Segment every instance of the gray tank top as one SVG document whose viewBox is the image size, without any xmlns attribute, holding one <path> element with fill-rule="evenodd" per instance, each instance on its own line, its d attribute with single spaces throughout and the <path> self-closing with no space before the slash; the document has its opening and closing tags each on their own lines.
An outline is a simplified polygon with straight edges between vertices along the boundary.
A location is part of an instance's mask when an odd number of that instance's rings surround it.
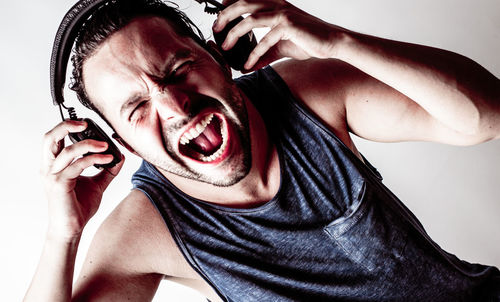
<svg viewBox="0 0 500 302">
<path fill-rule="evenodd" d="M 467 263 L 444 251 L 430 239 L 414 215 L 382 184 L 380 175 L 366 160 L 364 164 L 330 131 L 294 98 L 284 82 L 270 66 L 250 75 L 237 79 L 237 83 L 254 104 L 262 116 L 272 141 L 277 147 L 280 165 L 280 187 L 273 199 L 255 208 L 243 209 L 229 208 L 192 198 L 174 186 L 151 164 L 145 161 L 132 178 L 133 187 L 144 192 L 159 211 L 178 246 L 189 263 L 216 291 L 226 301 L 500 301 L 500 273 L 497 268 Z"/>
</svg>

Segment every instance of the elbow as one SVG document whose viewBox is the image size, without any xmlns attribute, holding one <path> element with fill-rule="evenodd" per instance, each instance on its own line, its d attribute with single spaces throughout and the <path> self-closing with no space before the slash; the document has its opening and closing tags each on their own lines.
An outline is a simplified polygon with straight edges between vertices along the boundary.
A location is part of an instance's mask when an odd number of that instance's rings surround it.
<svg viewBox="0 0 500 302">
<path fill-rule="evenodd" d="M 483 84 L 482 89 L 476 91 L 476 93 L 467 95 L 467 102 L 468 106 L 461 107 L 466 110 L 461 112 L 462 117 L 459 121 L 458 126 L 455 130 L 463 135 L 469 143 L 466 145 L 474 145 L 500 138 L 500 80 L 496 78 L 494 81 L 489 81 L 488 85 Z M 461 97 L 466 97 L 464 93 Z"/>
<path fill-rule="evenodd" d="M 472 138 L 473 144 L 477 144 L 491 140 L 500 138 L 500 80 L 482 67 L 474 63 L 470 68 L 471 72 L 466 74 L 472 74 L 475 76 L 457 77 L 455 84 L 456 100 L 457 107 L 456 111 L 458 119 L 455 124 L 454 130 L 462 134 L 470 139 Z"/>
<path fill-rule="evenodd" d="M 497 108 L 482 108 L 482 110 L 478 110 L 477 117 L 467 125 L 467 131 L 463 131 L 461 132 L 464 138 L 464 145 L 475 145 L 479 144 L 500 138 L 500 106 L 496 105 Z"/>
<path fill-rule="evenodd" d="M 500 80 L 497 79 L 496 83 L 495 88 L 488 98 L 481 105 L 479 109 L 478 131 L 478 135 L 482 138 L 482 142 L 484 142 L 500 138 Z"/>
</svg>

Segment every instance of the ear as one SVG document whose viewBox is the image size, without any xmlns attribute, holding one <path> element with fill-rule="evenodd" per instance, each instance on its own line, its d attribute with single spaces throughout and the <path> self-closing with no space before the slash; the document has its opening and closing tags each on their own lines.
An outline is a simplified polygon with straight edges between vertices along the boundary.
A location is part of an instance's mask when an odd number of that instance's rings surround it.
<svg viewBox="0 0 500 302">
<path fill-rule="evenodd" d="M 214 41 L 210 40 L 206 42 L 205 47 L 205 48 L 212 56 L 222 67 L 224 69 L 231 75 L 232 73 L 231 67 L 229 65 L 226 61 L 219 47 Z"/>
<path fill-rule="evenodd" d="M 137 152 L 117 134 L 115 133 L 113 133 L 112 136 L 112 138 L 116 140 L 119 144 L 127 149 L 127 150 L 136 155 L 139 156 Z"/>
</svg>

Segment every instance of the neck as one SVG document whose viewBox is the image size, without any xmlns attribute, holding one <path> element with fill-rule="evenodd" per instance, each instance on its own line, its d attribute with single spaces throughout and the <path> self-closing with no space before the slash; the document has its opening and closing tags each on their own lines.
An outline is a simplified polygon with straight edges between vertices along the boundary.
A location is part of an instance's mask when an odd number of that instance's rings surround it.
<svg viewBox="0 0 500 302">
<path fill-rule="evenodd" d="M 206 183 L 181 177 L 165 171 L 160 170 L 165 177 L 177 187 L 184 192 L 192 197 L 209 202 L 225 206 L 239 208 L 251 208 L 262 204 L 272 199 L 279 189 L 280 177 L 280 169 L 278 155 L 275 147 L 270 141 L 264 122 L 262 118 L 252 103 L 245 96 L 245 104 L 247 108 L 250 132 L 252 159 L 252 163 L 250 171 L 244 178 L 234 185 L 226 187 L 219 187 Z"/>
</svg>

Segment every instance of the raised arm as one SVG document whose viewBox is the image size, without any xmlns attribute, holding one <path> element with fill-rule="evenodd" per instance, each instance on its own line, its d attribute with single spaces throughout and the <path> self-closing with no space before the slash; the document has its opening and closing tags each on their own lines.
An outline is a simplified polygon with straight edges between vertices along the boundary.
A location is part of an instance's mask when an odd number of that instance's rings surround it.
<svg viewBox="0 0 500 302">
<path fill-rule="evenodd" d="M 80 175 L 85 169 L 95 164 L 102 164 L 109 163 L 112 158 L 108 155 L 95 154 L 84 157 L 80 156 L 89 152 L 101 152 L 107 149 L 106 143 L 90 140 L 86 140 L 64 148 L 64 138 L 71 132 L 82 132 L 86 127 L 86 123 L 81 121 L 64 121 L 55 127 L 45 135 L 43 143 L 41 172 L 45 188 L 49 211 L 49 221 L 46 239 L 40 261 L 33 279 L 24 300 L 29 301 L 69 301 L 71 296 L 74 264 L 80 238 L 83 229 L 88 221 L 98 209 L 104 190 L 121 168 L 121 163 L 109 170 L 104 170 L 93 177 L 85 177 Z"/>
<path fill-rule="evenodd" d="M 95 154 L 83 157 L 87 152 L 103 152 L 106 148 L 106 144 L 92 140 L 85 140 L 64 148 L 64 137 L 70 132 L 83 131 L 86 126 L 84 122 L 66 121 L 61 123 L 45 135 L 43 147 L 43 158 L 41 171 L 49 205 L 49 222 L 47 235 L 40 261 L 30 286 L 23 301 L 48 301 L 52 302 L 78 300 L 100 300 L 115 301 L 119 300 L 142 301 L 152 298 L 163 275 L 146 272 L 138 268 L 137 261 L 123 250 L 135 251 L 132 244 L 126 245 L 131 239 L 123 234 L 133 234 L 126 225 L 120 224 L 117 215 L 111 215 L 99 230 L 89 253 L 92 260 L 86 262 L 82 271 L 82 275 L 73 294 L 73 279 L 75 259 L 81 235 L 86 223 L 96 212 L 100 204 L 103 192 L 121 168 L 123 161 L 109 170 L 104 170 L 92 177 L 81 176 L 82 171 L 91 165 L 109 163 L 113 158 L 108 155 Z M 126 265 L 124 259 L 129 260 Z M 128 250 L 123 247 L 132 247 Z"/>
<path fill-rule="evenodd" d="M 303 70 L 316 71 L 311 67 L 289 69 L 293 76 L 299 78 L 303 87 L 312 86 L 316 91 L 316 99 L 302 99 L 309 105 L 319 99 L 329 100 L 333 107 L 342 102 L 348 129 L 363 137 L 378 141 L 427 140 L 456 144 L 472 144 L 500 137 L 500 81 L 480 65 L 461 55 L 435 48 L 393 41 L 356 33 L 322 21 L 281 0 L 241 0 L 233 3 L 220 14 L 214 30 L 219 30 L 238 15 L 249 13 L 248 17 L 229 32 L 224 48 L 230 48 L 239 36 L 251 29 L 259 27 L 270 27 L 270 31 L 260 42 L 251 54 L 245 68 L 250 69 L 258 68 L 283 57 L 289 57 L 301 60 L 313 58 L 326 59 L 336 59 L 346 63 L 325 60 L 325 67 L 332 66 L 332 71 L 324 73 L 325 68 L 317 67 L 316 72 L 321 70 L 324 78 L 315 83 L 307 78 L 314 78 Z M 325 108 L 327 104 L 321 104 L 320 108 Z M 339 80 L 348 81 L 339 84 Z M 332 111 L 339 112 L 337 107 Z"/>
<path fill-rule="evenodd" d="M 164 223 L 155 223 L 149 214 L 157 211 L 141 192 L 132 191 L 129 195 L 116 207 L 99 228 L 92 241 L 73 290 L 73 301 L 148 301 L 152 300 L 161 281 L 169 269 L 165 269 L 164 263 L 173 255 L 164 243 L 166 240 Z"/>
</svg>

